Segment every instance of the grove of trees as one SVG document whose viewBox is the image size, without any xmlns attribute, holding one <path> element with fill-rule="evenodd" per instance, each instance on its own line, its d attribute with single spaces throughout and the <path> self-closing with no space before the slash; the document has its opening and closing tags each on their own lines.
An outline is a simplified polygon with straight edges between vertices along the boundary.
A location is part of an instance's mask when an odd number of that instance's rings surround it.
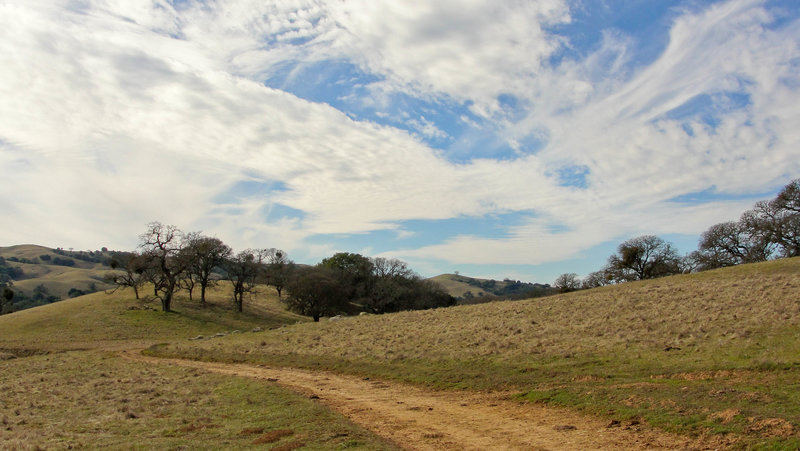
<svg viewBox="0 0 800 451">
<path fill-rule="evenodd" d="M 194 289 L 200 287 L 200 304 L 205 304 L 207 289 L 222 281 L 229 281 L 233 290 L 232 301 L 238 311 L 243 311 L 244 303 L 259 285 L 271 285 L 289 309 L 318 321 L 321 316 L 365 312 L 378 314 L 417 309 L 426 309 L 454 305 L 456 300 L 435 283 L 422 278 L 400 260 L 368 257 L 353 253 L 337 253 L 313 266 L 294 264 L 284 251 L 275 248 L 249 249 L 236 253 L 218 238 L 204 236 L 197 232 L 185 233 L 175 226 L 152 222 L 141 236 L 136 252 L 113 252 L 106 259 L 107 251 L 68 253 L 59 248 L 53 252 L 64 257 L 39 256 L 50 264 L 75 265 L 73 258 L 94 262 L 102 260 L 113 269 L 107 279 L 118 287 L 131 287 L 139 300 L 144 284 L 151 284 L 154 297 L 160 301 L 163 311 L 170 311 L 175 292 L 186 289 L 190 300 L 194 300 Z M 555 281 L 553 289 L 562 292 L 762 261 L 775 258 L 800 256 L 800 179 L 795 179 L 783 188 L 773 200 L 758 202 L 737 220 L 714 224 L 701 234 L 697 250 L 680 257 L 674 245 L 655 235 L 644 235 L 623 241 L 600 270 L 591 273 L 582 280 L 574 273 L 561 274 Z M 43 285 L 36 288 L 30 297 L 13 289 L 13 280 L 22 277 L 21 269 L 10 266 L 0 257 L 0 314 L 12 311 L 12 301 L 51 302 L 55 299 Z M 525 288 L 523 283 L 509 284 L 512 289 Z M 9 261 L 26 263 L 25 259 L 9 257 Z M 83 293 L 75 288 L 69 296 Z M 496 284 L 493 280 L 480 283 Z"/>
<path fill-rule="evenodd" d="M 455 299 L 443 290 L 438 284 L 423 279 L 409 268 L 404 262 L 395 259 L 371 258 L 352 253 L 337 253 L 315 266 L 300 269 L 287 286 L 289 293 L 286 302 L 290 309 L 304 315 L 312 316 L 316 322 L 320 316 L 342 313 L 366 312 L 380 314 L 408 310 L 416 310 L 450 306 L 455 304 Z"/>
<path fill-rule="evenodd" d="M 773 200 L 757 202 L 752 209 L 743 213 L 738 222 L 731 221 L 713 225 L 702 234 L 697 250 L 688 256 L 699 271 L 746 263 L 762 261 L 777 257 L 789 257 L 800 256 L 800 179 L 795 179 L 783 188 Z"/>
<path fill-rule="evenodd" d="M 12 304 L 15 293 L 11 287 L 12 283 L 10 282 L 2 282 L 0 285 L 0 315 L 12 312 Z"/>
<path fill-rule="evenodd" d="M 592 288 L 610 284 L 661 277 L 675 274 L 708 270 L 741 264 L 759 262 L 775 258 L 800 256 L 800 179 L 795 179 L 783 188 L 773 200 L 756 202 L 753 208 L 743 213 L 738 221 L 728 221 L 713 225 L 701 234 L 697 250 L 685 256 L 680 256 L 672 244 L 654 235 L 646 235 L 630 239 L 620 244 L 616 253 L 610 256 L 606 265 L 599 270 L 591 273 L 581 281 L 581 288 Z M 575 274 L 561 274 L 554 284 L 562 291 L 568 291 Z"/>
<path fill-rule="evenodd" d="M 362 312 L 385 313 L 403 310 L 432 308 L 453 305 L 456 301 L 437 284 L 423 279 L 409 268 L 406 263 L 395 259 L 371 258 L 352 253 L 338 253 L 313 266 L 297 265 L 290 260 L 285 252 L 276 248 L 247 249 L 234 254 L 231 248 L 217 238 L 207 237 L 195 232 L 185 234 L 174 226 L 153 222 L 141 236 L 137 252 L 114 252 L 109 264 L 115 270 L 107 278 L 118 287 L 132 287 L 137 300 L 145 283 L 152 284 L 154 297 L 161 301 L 162 311 L 170 311 L 174 294 L 180 290 L 185 290 L 192 301 L 194 288 L 200 287 L 200 303 L 205 305 L 207 288 L 226 279 L 232 286 L 232 301 L 237 311 L 242 312 L 246 301 L 256 290 L 259 285 L 269 285 L 275 288 L 279 297 L 291 311 L 312 317 L 317 322 L 321 316 Z"/>
</svg>

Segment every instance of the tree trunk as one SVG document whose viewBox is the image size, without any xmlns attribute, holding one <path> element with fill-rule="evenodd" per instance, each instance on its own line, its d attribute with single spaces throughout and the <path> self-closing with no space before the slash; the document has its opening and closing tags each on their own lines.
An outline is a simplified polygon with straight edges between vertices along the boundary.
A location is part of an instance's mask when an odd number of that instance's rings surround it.
<svg viewBox="0 0 800 451">
<path fill-rule="evenodd" d="M 140 299 L 138 289 L 136 285 L 134 284 L 132 287 L 134 291 L 135 295 L 135 299 L 138 300 Z"/>
<path fill-rule="evenodd" d="M 172 294 L 171 292 L 167 292 L 162 299 L 162 310 L 165 312 L 170 312 L 171 310 L 171 306 Z"/>
<path fill-rule="evenodd" d="M 205 305 L 205 300 L 206 284 L 201 284 L 201 301 L 200 299 L 201 304 Z"/>
</svg>

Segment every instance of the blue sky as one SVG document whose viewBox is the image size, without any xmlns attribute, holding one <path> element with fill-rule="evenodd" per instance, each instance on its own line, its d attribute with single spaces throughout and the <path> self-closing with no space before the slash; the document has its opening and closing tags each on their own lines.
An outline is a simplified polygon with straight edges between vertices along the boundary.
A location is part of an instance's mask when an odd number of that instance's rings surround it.
<svg viewBox="0 0 800 451">
<path fill-rule="evenodd" d="M 28 243 L 83 249 L 134 249 L 146 223 L 156 220 L 221 238 L 238 250 L 250 247 L 281 247 L 297 262 L 314 263 L 338 251 L 401 258 L 426 277 L 456 270 L 468 275 L 548 283 L 564 271 L 584 275 L 601 267 L 620 241 L 643 234 L 658 234 L 690 253 L 701 233 L 715 223 L 735 219 L 757 200 L 769 198 L 800 172 L 800 8 L 796 1 L 543 0 L 535 2 L 473 0 L 422 2 L 359 0 L 157 0 L 134 2 L 119 0 L 20 0 L 0 3 L 0 209 L 0 245 Z"/>
</svg>

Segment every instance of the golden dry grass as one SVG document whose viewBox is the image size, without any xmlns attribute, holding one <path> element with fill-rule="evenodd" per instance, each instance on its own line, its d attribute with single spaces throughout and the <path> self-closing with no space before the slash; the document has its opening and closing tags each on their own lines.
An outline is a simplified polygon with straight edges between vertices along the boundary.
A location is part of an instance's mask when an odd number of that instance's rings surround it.
<svg viewBox="0 0 800 451">
<path fill-rule="evenodd" d="M 284 328 L 256 338 L 242 337 L 197 345 L 241 351 L 245 349 L 266 353 L 335 356 L 347 359 L 372 358 L 382 360 L 415 359 L 441 360 L 478 358 L 492 356 L 495 361 L 515 362 L 573 355 L 603 354 L 631 348 L 660 351 L 668 347 L 706 350 L 731 343 L 753 344 L 771 333 L 797 326 L 800 320 L 800 259 L 787 259 L 753 266 L 639 282 L 523 301 L 512 301 L 375 316 L 364 316 Z M 797 350 L 792 348 L 763 356 L 780 360 L 793 357 L 782 352 Z"/>
<path fill-rule="evenodd" d="M 45 286 L 50 294 L 66 299 L 70 290 L 74 288 L 86 292 L 90 292 L 93 285 L 98 290 L 105 290 L 113 287 L 104 278 L 105 274 L 110 272 L 106 269 L 88 269 L 48 265 L 41 265 L 19 264 L 29 279 L 14 281 L 14 287 L 21 290 L 30 295 L 36 287 L 41 284 Z"/>
<path fill-rule="evenodd" d="M 28 244 L 21 245 L 17 245 L 4 247 L 0 247 L 0 256 L 7 258 L 11 257 L 24 258 L 32 260 L 43 254 L 54 255 L 51 249 L 43 246 Z"/>
<path fill-rule="evenodd" d="M 444 288 L 446 292 L 455 297 L 459 298 L 463 297 L 467 292 L 471 292 L 474 296 L 481 296 L 486 294 L 483 289 L 467 284 L 460 276 L 453 274 L 443 274 L 430 278 Z"/>
<path fill-rule="evenodd" d="M 3 376 L 0 381 L 0 449 L 45 449 L 264 449 L 260 443 L 270 443 L 271 447 L 290 446 L 301 441 L 310 449 L 323 450 L 346 448 L 368 450 L 396 449 L 393 446 L 313 401 L 272 384 L 172 366 L 148 365 L 122 359 L 118 355 L 93 351 L 74 351 L 16 359 L 0 362 Z M 269 435 L 270 441 L 259 442 L 251 435 L 241 433 L 248 430 L 283 431 Z"/>
<path fill-rule="evenodd" d="M 461 275 L 453 274 L 442 274 L 429 279 L 434 281 L 444 288 L 447 293 L 457 298 L 464 298 L 469 293 L 475 297 L 481 297 L 485 296 L 494 297 L 494 293 L 479 286 L 472 285 L 467 281 L 480 282 L 487 282 L 491 279 L 473 278 Z M 508 286 L 510 282 L 495 280 L 493 290 L 502 290 Z"/>
<path fill-rule="evenodd" d="M 308 319 L 286 312 L 273 289 L 262 288 L 257 298 L 246 301 L 244 313 L 235 312 L 229 286 L 224 284 L 210 292 L 209 304 L 203 307 L 181 295 L 175 300 L 173 313 L 160 312 L 158 301 L 136 301 L 130 288 L 113 294 L 97 293 L 1 316 L 0 329 L 0 449 L 237 449 L 265 449 L 249 431 L 292 431 L 291 437 L 279 433 L 269 447 L 292 449 L 301 444 L 312 450 L 345 449 L 380 450 L 397 448 L 314 401 L 269 383 L 160 364 L 145 364 L 120 357 L 119 350 L 145 347 L 159 342 L 184 341 L 199 335 L 208 336 L 240 330 L 242 334 L 253 334 L 252 328 L 271 328 Z"/>
<path fill-rule="evenodd" d="M 609 287 L 523 301 L 512 301 L 301 324 L 251 335 L 160 346 L 149 351 L 154 354 L 226 361 L 239 361 L 330 369 L 367 376 L 385 377 L 442 387 L 521 390 L 527 400 L 574 407 L 614 419 L 644 421 L 670 431 L 691 434 L 717 434 L 742 447 L 792 449 L 800 445 L 800 325 L 800 257 Z M 727 420 L 731 409 L 741 412 Z"/>
<path fill-rule="evenodd" d="M 800 444 L 800 261 L 800 257 L 541 298 L 376 316 L 368 315 L 312 324 L 284 311 L 273 293 L 245 306 L 245 315 L 232 313 L 228 288 L 222 285 L 206 309 L 180 298 L 173 314 L 141 309 L 130 291 L 106 295 L 101 293 L 0 317 L 0 353 L 75 348 L 113 348 L 164 343 L 151 348 L 150 354 L 331 369 L 363 375 L 398 379 L 435 386 L 480 389 L 518 389 L 526 400 L 574 407 L 617 420 L 643 421 L 670 431 L 688 434 L 719 434 L 726 443 L 748 448 L 791 449 Z M 247 330 L 258 325 L 270 330 L 207 338 L 218 331 Z M 198 334 L 206 339 L 187 340 Z"/>
</svg>

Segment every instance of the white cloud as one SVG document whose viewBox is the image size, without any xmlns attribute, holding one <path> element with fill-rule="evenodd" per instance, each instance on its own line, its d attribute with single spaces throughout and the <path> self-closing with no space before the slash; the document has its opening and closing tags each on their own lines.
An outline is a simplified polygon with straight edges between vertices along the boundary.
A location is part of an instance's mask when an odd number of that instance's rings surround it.
<svg viewBox="0 0 800 451">
<path fill-rule="evenodd" d="M 609 31 L 597 51 L 586 59 L 549 66 L 548 57 L 564 43 L 545 27 L 570 20 L 565 2 L 406 2 L 240 1 L 228 0 L 171 7 L 169 3 L 88 2 L 69 11 L 70 2 L 0 3 L 0 162 L 4 183 L 0 198 L 2 239 L 7 245 L 30 240 L 49 245 L 132 247 L 145 222 L 157 220 L 214 234 L 238 248 L 272 246 L 324 256 L 331 245 L 309 246 L 305 240 L 312 234 L 355 233 L 390 229 L 407 238 L 400 224 L 409 219 L 442 219 L 518 211 L 533 212 L 536 218 L 510 229 L 507 239 L 489 239 L 462 232 L 440 244 L 402 251 L 406 256 L 464 263 L 538 263 L 574 256 L 597 243 L 637 233 L 698 233 L 712 223 L 737 216 L 750 202 L 721 202 L 689 207 L 669 202 L 672 197 L 713 187 L 724 193 L 743 194 L 773 189 L 800 170 L 797 56 L 800 27 L 789 24 L 771 30 L 769 13 L 759 1 L 731 1 L 676 18 L 666 50 L 654 63 L 631 72 L 630 38 Z M 412 134 L 389 127 L 350 119 L 344 112 L 263 86 L 263 79 L 289 65 L 330 60 L 349 62 L 382 80 L 370 92 L 401 92 L 427 99 L 468 102 L 513 144 L 531 135 L 548 137 L 545 148 L 512 161 L 476 159 L 466 164 L 449 163 Z M 698 95 L 718 96 L 727 90 L 747 93 L 750 105 L 722 113 L 715 129 L 698 120 L 673 120 L 664 114 Z M 244 179 L 283 186 L 269 197 L 255 195 L 221 201 L 220 196 Z M 589 167 L 586 190 L 558 185 L 557 169 L 577 165 Z M 526 108 L 523 120 L 507 117 L 496 100 L 502 93 L 514 94 Z M 264 217 L 275 202 L 303 212 L 305 216 L 267 223 Z M 444 132 L 423 116 L 407 121 L 426 137 L 445 138 Z"/>
<path fill-rule="evenodd" d="M 520 94 L 526 91 L 529 79 L 538 75 L 545 59 L 561 46 L 563 39 L 545 32 L 544 27 L 570 21 L 569 13 L 565 0 L 552 0 L 533 2 L 498 2 L 487 0 L 420 2 L 389 2 L 365 0 L 352 0 L 347 2 L 306 0 L 266 2 L 251 0 L 213 2 L 190 12 L 180 29 L 187 38 L 199 43 L 230 64 L 233 73 L 261 81 L 286 63 L 307 63 L 337 60 L 350 62 L 383 79 L 374 92 L 406 92 L 416 96 L 441 97 L 474 102 L 473 111 L 483 115 L 498 113 L 497 95 L 504 93 Z"/>
<path fill-rule="evenodd" d="M 565 2 L 559 0 L 536 2 L 497 2 L 485 0 L 428 2 L 424 3 L 359 1 L 330 3 L 332 17 L 348 32 L 343 40 L 346 56 L 371 72 L 384 76 L 388 85 L 396 89 L 424 95 L 444 95 L 460 100 L 476 101 L 476 110 L 490 116 L 497 107 L 496 97 L 503 92 L 516 93 L 524 91 L 526 81 L 540 72 L 543 60 L 559 47 L 560 39 L 545 33 L 542 26 L 568 21 L 569 17 Z"/>
<path fill-rule="evenodd" d="M 444 139 L 450 137 L 447 133 L 438 128 L 434 123 L 426 119 L 423 115 L 416 119 L 411 119 L 407 121 L 408 125 L 419 132 L 423 136 L 427 138 Z"/>
</svg>

